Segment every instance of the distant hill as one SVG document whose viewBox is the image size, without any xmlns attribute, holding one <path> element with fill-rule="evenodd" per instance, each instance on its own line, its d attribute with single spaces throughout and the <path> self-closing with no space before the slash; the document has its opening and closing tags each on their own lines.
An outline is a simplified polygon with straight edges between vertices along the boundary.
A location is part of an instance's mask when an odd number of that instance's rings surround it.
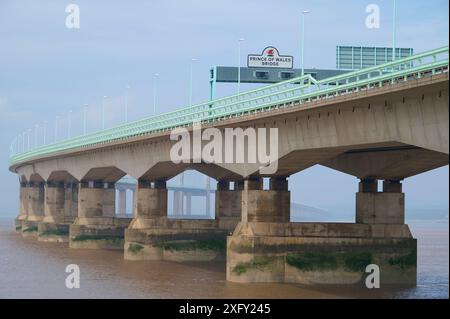
<svg viewBox="0 0 450 319">
<path fill-rule="evenodd" d="M 319 222 L 336 221 L 343 221 L 354 222 L 354 212 L 347 211 L 343 212 L 332 212 L 322 209 L 297 203 L 291 203 L 291 220 L 295 222 L 303 221 L 306 222 L 315 221 Z M 448 209 L 428 208 L 410 208 L 406 207 L 406 221 L 414 220 L 423 221 L 449 221 L 449 213 Z"/>
</svg>

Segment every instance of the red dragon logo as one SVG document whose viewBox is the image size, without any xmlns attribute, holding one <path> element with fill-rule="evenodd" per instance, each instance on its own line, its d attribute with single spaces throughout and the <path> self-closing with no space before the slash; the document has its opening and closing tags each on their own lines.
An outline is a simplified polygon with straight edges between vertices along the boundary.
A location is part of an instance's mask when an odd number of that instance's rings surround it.
<svg viewBox="0 0 450 319">
<path fill-rule="evenodd" d="M 268 56 L 272 56 L 270 57 L 274 56 L 274 53 L 275 49 L 274 48 L 270 48 L 266 50 L 266 55 Z"/>
</svg>

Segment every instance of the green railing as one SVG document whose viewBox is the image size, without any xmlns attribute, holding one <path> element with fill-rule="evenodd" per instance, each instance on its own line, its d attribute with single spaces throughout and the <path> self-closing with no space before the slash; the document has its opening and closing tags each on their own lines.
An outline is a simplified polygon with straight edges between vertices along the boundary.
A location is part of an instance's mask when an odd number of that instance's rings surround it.
<svg viewBox="0 0 450 319">
<path fill-rule="evenodd" d="M 29 160 L 52 155 L 73 149 L 85 148 L 124 140 L 159 132 L 169 131 L 176 128 L 188 126 L 195 122 L 215 122 L 252 113 L 264 112 L 269 110 L 289 107 L 293 105 L 302 104 L 315 100 L 327 99 L 342 95 L 415 79 L 431 75 L 448 72 L 449 60 L 449 48 L 447 46 L 384 64 L 317 81 L 309 75 L 296 78 L 244 92 L 240 94 L 214 100 L 139 120 L 97 132 L 76 137 L 55 143 L 38 147 L 27 152 L 17 153 L 17 147 L 11 146 L 10 165 L 15 165 Z"/>
</svg>

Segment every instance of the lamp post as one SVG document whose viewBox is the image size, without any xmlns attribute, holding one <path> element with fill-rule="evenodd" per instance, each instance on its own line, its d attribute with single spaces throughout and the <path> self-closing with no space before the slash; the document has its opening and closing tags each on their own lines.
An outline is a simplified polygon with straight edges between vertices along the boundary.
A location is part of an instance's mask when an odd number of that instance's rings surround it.
<svg viewBox="0 0 450 319">
<path fill-rule="evenodd" d="M 31 129 L 28 129 L 27 138 L 27 150 L 30 150 L 30 139 Z"/>
<path fill-rule="evenodd" d="M 394 61 L 396 58 L 396 22 L 396 0 L 393 0 L 393 47 L 392 60 Z"/>
<path fill-rule="evenodd" d="M 69 110 L 68 115 L 68 138 L 72 137 L 71 136 L 71 118 L 72 110 Z"/>
<path fill-rule="evenodd" d="M 238 41 L 238 85 L 237 92 L 238 96 L 240 94 L 240 90 L 241 74 L 240 70 L 241 66 L 241 42 L 245 41 L 245 39 L 244 38 L 240 38 Z"/>
<path fill-rule="evenodd" d="M 43 136 L 43 143 L 45 146 L 46 142 L 46 133 L 47 125 L 47 121 L 44 121 L 44 125 Z"/>
<path fill-rule="evenodd" d="M 157 115 L 156 114 L 156 110 L 157 92 L 157 79 L 159 75 L 158 73 L 155 73 L 153 77 L 153 116 Z"/>
<path fill-rule="evenodd" d="M 190 81 L 189 98 L 189 106 L 192 106 L 192 99 L 193 91 L 192 93 L 193 87 L 193 63 L 198 60 L 196 58 L 192 58 L 191 60 L 190 67 Z"/>
<path fill-rule="evenodd" d="M 26 132 L 25 130 L 22 134 L 22 152 L 25 152 L 26 148 L 25 138 Z"/>
<path fill-rule="evenodd" d="M 87 116 L 88 104 L 84 104 L 83 113 L 83 135 L 85 135 L 87 131 Z"/>
<path fill-rule="evenodd" d="M 58 123 L 58 121 L 59 117 L 57 116 L 55 117 L 55 121 L 54 136 L 54 142 L 58 141 L 57 140 Z"/>
<path fill-rule="evenodd" d="M 130 86 L 128 85 L 126 86 L 125 97 L 125 123 L 129 122 L 128 121 L 128 97 Z"/>
<path fill-rule="evenodd" d="M 102 130 L 106 129 L 105 128 L 105 99 L 107 98 L 106 94 L 104 97 L 103 95 L 102 104 Z"/>
<path fill-rule="evenodd" d="M 37 148 L 38 140 L 38 124 L 35 124 L 34 129 L 34 148 Z"/>
<path fill-rule="evenodd" d="M 311 11 L 307 10 L 303 10 L 302 13 L 302 27 L 301 52 L 301 76 L 305 75 L 304 74 L 304 53 L 305 41 L 304 36 L 305 38 L 305 31 L 304 33 L 305 27 L 305 15 L 309 13 Z"/>
</svg>

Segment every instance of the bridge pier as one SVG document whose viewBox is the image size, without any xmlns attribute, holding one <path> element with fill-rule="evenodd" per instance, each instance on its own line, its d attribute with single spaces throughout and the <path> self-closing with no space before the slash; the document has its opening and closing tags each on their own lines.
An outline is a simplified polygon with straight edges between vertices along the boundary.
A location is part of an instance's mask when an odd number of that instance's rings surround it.
<svg viewBox="0 0 450 319">
<path fill-rule="evenodd" d="M 79 183 L 78 194 L 78 216 L 70 227 L 69 244 L 71 248 L 110 249 L 123 250 L 124 238 L 124 230 L 128 225 L 131 219 L 123 218 L 115 218 L 115 190 L 114 183 L 101 182 L 97 181 L 84 181 Z"/>
<path fill-rule="evenodd" d="M 45 183 L 45 196 L 44 211 L 45 215 L 42 221 L 38 225 L 38 240 L 46 242 L 69 242 L 69 228 L 74 219 L 71 215 L 72 205 L 73 207 L 72 198 L 72 184 L 67 184 L 63 181 L 55 182 L 49 181 Z"/>
<path fill-rule="evenodd" d="M 167 219 L 167 190 L 165 181 L 139 181 L 138 185 L 135 218 L 125 232 L 125 259 L 134 260 L 159 260 L 184 261 L 201 261 L 220 260 L 225 258 L 226 235 L 236 226 L 240 213 L 239 206 L 230 199 L 231 192 L 238 195 L 239 191 L 225 190 L 227 182 L 219 182 L 219 189 L 216 195 L 216 214 L 217 220 L 205 219 Z M 228 199 L 228 203 L 224 203 Z"/>
<path fill-rule="evenodd" d="M 126 217 L 126 206 L 127 202 L 126 195 L 126 190 L 124 189 L 119 189 L 118 192 L 118 197 L 119 215 L 125 217 Z"/>
<path fill-rule="evenodd" d="M 289 194 L 286 178 L 271 178 L 270 190 L 262 191 L 259 179 L 246 180 L 242 196 L 242 219 L 231 236 L 227 238 L 227 280 L 235 282 L 287 282 L 307 284 L 363 284 L 366 274 L 365 267 L 370 264 L 379 265 L 381 282 L 385 284 L 414 284 L 416 280 L 416 240 L 412 238 L 408 226 L 404 224 L 404 198 L 397 181 L 386 181 L 384 193 L 377 193 L 373 181 L 361 181 L 360 186 L 361 192 L 356 193 L 357 209 L 357 223 L 297 223 L 289 222 Z"/>
<path fill-rule="evenodd" d="M 218 222 L 218 227 L 225 230 L 230 231 L 234 230 L 240 220 L 241 216 L 241 210 L 242 182 L 235 182 L 234 190 L 230 190 L 230 181 L 218 181 L 217 185 L 217 189 L 215 193 L 215 217 Z"/>
<path fill-rule="evenodd" d="M 44 197 L 45 199 L 44 190 L 44 182 L 29 182 L 27 189 L 28 204 L 27 217 L 22 222 L 22 235 L 26 237 L 30 236 L 37 237 L 38 231 L 38 224 L 44 217 Z"/>
<path fill-rule="evenodd" d="M 22 232 L 22 222 L 26 220 L 28 213 L 28 190 L 27 183 L 25 182 L 20 182 L 19 195 L 19 215 L 16 217 L 15 222 L 15 228 L 16 232 Z"/>
</svg>

